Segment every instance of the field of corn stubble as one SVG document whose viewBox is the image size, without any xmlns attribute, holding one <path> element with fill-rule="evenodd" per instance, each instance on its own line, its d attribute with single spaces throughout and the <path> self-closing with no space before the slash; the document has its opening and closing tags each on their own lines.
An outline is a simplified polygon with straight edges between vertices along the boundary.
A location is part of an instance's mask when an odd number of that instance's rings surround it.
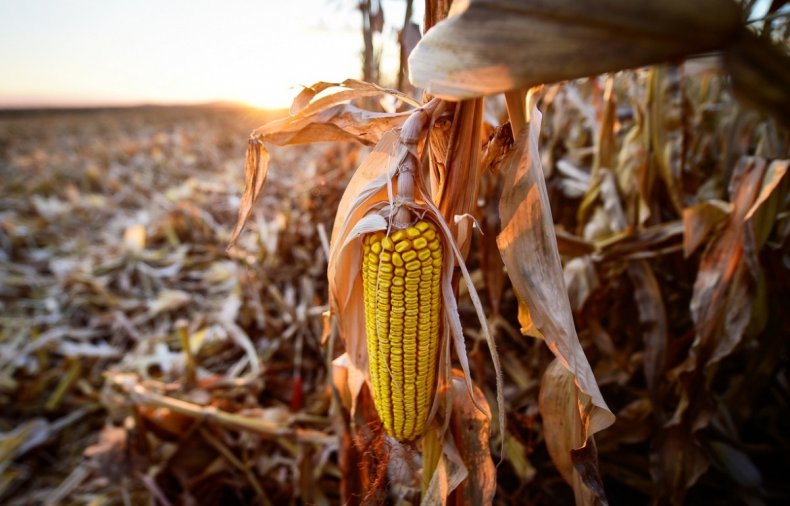
<svg viewBox="0 0 790 506">
<path fill-rule="evenodd" d="M 779 122 L 735 100 L 729 79 L 709 58 L 547 85 L 522 105 L 531 117 L 521 125 L 511 101 L 428 102 L 411 114 L 368 112 L 344 99 L 397 94 L 356 80 L 304 89 L 289 119 L 268 123 L 286 115 L 232 106 L 0 112 L 0 504 L 302 504 L 417 503 L 421 495 L 454 504 L 495 493 L 494 504 L 672 504 L 785 504 L 790 502 L 790 368 L 790 196 L 790 134 Z M 547 243 L 513 252 L 509 243 L 530 235 L 545 216 L 533 192 L 522 194 L 525 169 L 542 168 L 562 267 L 558 286 L 540 277 Z M 576 335 L 595 376 L 576 385 L 557 356 L 585 360 L 546 331 L 547 313 L 568 299 Z M 468 214 L 431 206 L 422 174 L 429 163 L 450 169 L 457 159 L 437 159 L 443 149 L 479 161 L 478 187 L 447 172 L 431 173 L 432 199 L 473 196 Z M 395 159 L 398 175 L 374 190 L 399 206 L 354 207 L 343 192 L 370 182 Z M 366 333 L 377 334 L 384 325 L 389 341 L 355 342 L 362 329 L 325 317 L 360 286 L 354 319 L 369 311 Z M 344 213 L 364 224 L 354 269 L 363 271 L 346 286 L 334 285 L 347 267 L 337 239 L 353 235 Z M 261 189 L 258 168 L 271 156 L 264 189 L 232 249 L 238 210 L 247 208 L 243 186 Z M 547 285 L 552 300 L 519 300 L 511 279 Z M 451 317 L 447 316 L 455 292 L 464 341 L 450 352 Z M 370 360 L 369 387 L 354 378 L 354 359 Z M 616 418 L 594 421 L 591 404 L 604 401 Z M 322 136 L 363 140 L 286 147 Z M 472 116 L 463 147 L 441 144 L 463 129 Z M 490 333 L 498 350 L 501 390 L 487 340 Z M 417 373 L 438 364 L 439 380 Z M 597 382 L 603 400 L 584 395 Z M 456 248 L 443 228 L 465 238 Z M 408 347 L 421 350 L 416 360 L 404 358 Z M 398 137 L 384 133 L 391 126 L 403 127 Z M 467 259 L 453 270 L 453 254 Z M 438 332 L 438 347 L 425 346 Z"/>
<path fill-rule="evenodd" d="M 363 151 L 352 143 L 274 150 L 266 193 L 232 255 L 224 251 L 235 221 L 247 132 L 270 118 L 262 113 L 236 108 L 156 108 L 73 113 L 5 114 L 0 122 L 0 147 L 2 155 L 0 383 L 0 495 L 4 504 L 218 504 L 269 503 L 338 504 L 341 475 L 326 363 L 321 344 L 326 303 L 326 246 L 340 196 Z M 788 136 L 734 103 L 718 81 L 683 80 L 680 95 L 645 104 L 644 84 L 657 70 L 619 74 L 605 96 L 605 78 L 550 88 L 543 98 L 542 156 L 578 333 L 617 423 L 597 436 L 600 472 L 612 504 L 639 504 L 664 494 L 685 494 L 687 483 L 662 473 L 661 458 L 700 476 L 684 496 L 689 503 L 780 503 L 790 497 L 787 483 L 790 401 L 788 370 L 788 209 L 785 172 Z M 540 340 L 521 336 L 513 291 L 490 255 L 493 186 L 484 182 L 478 218 L 484 233 L 476 236 L 468 264 L 493 326 L 504 371 L 507 435 L 502 445 L 491 444 L 497 467 L 497 503 L 567 504 L 573 497 L 547 455 L 537 402 L 539 382 L 552 354 Z M 722 320 L 742 319 L 742 332 L 715 334 L 712 345 L 727 350 L 693 390 L 685 388 L 701 371 L 689 363 L 695 334 L 690 309 L 700 282 L 725 293 L 705 303 Z M 494 379 L 473 309 L 463 293 L 459 302 L 473 377 L 493 403 Z M 668 155 L 683 156 L 673 180 L 653 171 L 647 193 L 639 193 L 639 171 L 660 166 L 640 153 L 647 140 L 639 127 L 651 119 L 675 118 L 657 125 Z M 752 238 L 728 213 L 745 214 L 757 195 L 742 203 L 743 183 L 757 167 L 761 173 L 750 192 L 777 183 Z M 706 412 L 692 432 L 678 430 L 666 422 L 681 401 Z M 650 209 L 649 222 L 620 230 L 614 216 L 627 217 L 637 205 Z M 589 171 L 605 145 L 613 170 Z"/>
</svg>

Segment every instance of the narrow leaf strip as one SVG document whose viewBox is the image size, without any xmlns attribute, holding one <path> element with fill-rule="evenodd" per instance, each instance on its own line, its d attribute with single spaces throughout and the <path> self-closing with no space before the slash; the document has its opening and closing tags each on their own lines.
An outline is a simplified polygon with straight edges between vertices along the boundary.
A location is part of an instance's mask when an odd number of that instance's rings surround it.
<svg viewBox="0 0 790 506">
<path fill-rule="evenodd" d="M 263 143 L 251 138 L 247 147 L 245 164 L 244 168 L 245 174 L 245 188 L 240 203 L 237 222 L 231 237 L 228 248 L 231 248 L 235 243 L 251 213 L 253 206 L 259 197 L 263 188 L 268 173 L 269 155 Z"/>
</svg>

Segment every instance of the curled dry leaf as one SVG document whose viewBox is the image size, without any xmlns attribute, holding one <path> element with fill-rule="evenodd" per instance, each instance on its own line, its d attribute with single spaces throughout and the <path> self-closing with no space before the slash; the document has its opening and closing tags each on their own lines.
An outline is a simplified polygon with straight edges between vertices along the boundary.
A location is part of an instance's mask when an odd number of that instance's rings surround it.
<svg viewBox="0 0 790 506">
<path fill-rule="evenodd" d="M 576 386 L 573 375 L 558 359 L 554 359 L 545 372 L 541 384 L 539 403 L 544 423 L 544 432 L 547 448 L 555 465 L 565 480 L 573 486 L 577 506 L 595 504 L 596 499 L 605 504 L 606 498 L 598 473 L 594 445 L 591 452 L 585 452 L 589 445 L 594 444 L 588 428 L 588 414 L 593 407 L 590 396 L 585 394 Z M 577 467 L 573 452 L 579 452 L 579 464 Z"/>
<path fill-rule="evenodd" d="M 347 80 L 342 83 L 320 82 L 304 89 L 295 99 L 288 117 L 273 121 L 255 130 L 250 136 L 245 163 L 245 189 L 241 199 L 237 223 L 230 240 L 230 248 L 234 245 L 252 211 L 253 206 L 260 196 L 268 173 L 269 154 L 265 147 L 267 143 L 281 146 L 328 141 L 357 141 L 367 145 L 375 145 L 385 133 L 398 126 L 404 121 L 409 113 L 381 113 L 364 110 L 353 105 L 348 101 L 384 94 L 393 96 L 411 105 L 418 105 L 413 99 L 400 92 L 357 80 Z M 339 90 L 320 97 L 320 93 L 332 89 Z"/>
<path fill-rule="evenodd" d="M 683 209 L 683 224 L 684 228 L 683 239 L 683 246 L 684 256 L 688 257 L 700 246 L 713 230 L 725 220 L 731 211 L 732 207 L 730 203 L 718 200 L 710 200 Z"/>
<path fill-rule="evenodd" d="M 560 410 L 551 411 L 548 417 L 543 413 L 545 425 L 563 428 L 547 436 L 547 444 L 555 448 L 581 448 L 592 435 L 612 424 L 615 418 L 604 401 L 576 334 L 572 313 L 565 285 L 538 149 L 541 114 L 533 105 L 529 124 L 518 137 L 513 156 L 505 170 L 504 190 L 500 202 L 501 232 L 497 238 L 497 243 L 517 296 L 527 304 L 532 321 L 561 365 L 572 377 L 573 395 L 563 398 L 574 416 Z M 544 388 L 548 393 L 564 387 L 558 382 L 568 380 L 560 374 L 551 374 L 544 379 Z M 584 402 L 572 403 L 568 399 L 584 399 Z M 570 426 L 568 420 L 578 420 L 578 425 Z M 574 433 L 581 428 L 581 434 Z M 566 479 L 571 476 L 564 472 Z"/>
<path fill-rule="evenodd" d="M 774 160 L 769 166 L 764 175 L 760 192 L 754 203 L 745 216 L 745 220 L 750 220 L 754 228 L 757 247 L 761 247 L 767 239 L 773 227 L 783 199 L 787 195 L 788 179 L 786 175 L 790 166 L 790 160 Z"/>
<path fill-rule="evenodd" d="M 341 83 L 319 82 L 309 87 L 305 87 L 303 91 L 295 98 L 291 108 L 291 115 L 307 116 L 316 112 L 347 101 L 355 99 L 375 96 L 384 94 L 389 95 L 414 107 L 422 105 L 406 94 L 394 89 L 382 87 L 376 84 L 353 79 L 347 79 Z M 338 88 L 338 92 L 315 99 L 317 95 L 330 88 Z"/>
</svg>

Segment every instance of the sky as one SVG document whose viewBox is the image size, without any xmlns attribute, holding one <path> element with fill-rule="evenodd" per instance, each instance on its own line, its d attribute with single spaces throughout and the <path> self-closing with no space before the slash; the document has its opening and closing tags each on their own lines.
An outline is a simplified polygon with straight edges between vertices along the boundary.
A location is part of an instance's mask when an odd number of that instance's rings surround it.
<svg viewBox="0 0 790 506">
<path fill-rule="evenodd" d="M 356 8 L 357 0 L 127 0 L 0 0 L 0 108 L 15 107 L 157 104 L 233 101 L 268 108 L 287 107 L 302 85 L 360 77 L 362 41 L 361 15 Z M 395 41 L 394 27 L 402 24 L 405 3 L 401 0 L 383 0 L 385 20 L 394 24 L 385 28 L 384 37 Z M 393 41 L 384 64 L 391 64 L 397 50 Z M 414 19 L 419 22 L 422 12 L 416 12 Z"/>
</svg>

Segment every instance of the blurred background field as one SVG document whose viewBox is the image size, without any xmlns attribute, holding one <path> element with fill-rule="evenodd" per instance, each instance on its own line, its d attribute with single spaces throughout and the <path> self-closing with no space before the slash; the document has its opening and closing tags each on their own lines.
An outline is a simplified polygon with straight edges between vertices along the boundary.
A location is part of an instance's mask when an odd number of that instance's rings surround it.
<svg viewBox="0 0 790 506">
<path fill-rule="evenodd" d="M 291 442 L 280 445 L 240 431 L 230 435 L 164 408 L 133 408 L 135 401 L 123 387 L 125 373 L 142 383 L 153 382 L 159 394 L 187 388 L 195 405 L 212 405 L 286 428 L 292 416 L 326 428 L 326 376 L 318 345 L 325 302 L 325 253 L 318 233 L 330 224 L 343 180 L 354 163 L 354 151 L 344 147 L 275 151 L 270 191 L 234 256 L 224 252 L 237 211 L 247 133 L 273 115 L 246 107 L 219 105 L 68 111 L 6 112 L 0 120 L 0 194 L 0 345 L 1 463 L 0 496 L 5 504 L 110 502 L 139 504 L 162 488 L 171 499 L 181 488 L 204 503 L 246 502 L 244 488 L 250 484 L 238 468 L 241 447 L 259 455 L 257 486 L 266 488 L 273 500 L 294 496 L 295 482 L 281 478 L 329 451 L 325 439 L 312 457 Z M 210 493 L 200 493 L 200 479 L 210 482 Z M 190 340 L 192 359 L 184 353 L 184 336 Z"/>
</svg>

